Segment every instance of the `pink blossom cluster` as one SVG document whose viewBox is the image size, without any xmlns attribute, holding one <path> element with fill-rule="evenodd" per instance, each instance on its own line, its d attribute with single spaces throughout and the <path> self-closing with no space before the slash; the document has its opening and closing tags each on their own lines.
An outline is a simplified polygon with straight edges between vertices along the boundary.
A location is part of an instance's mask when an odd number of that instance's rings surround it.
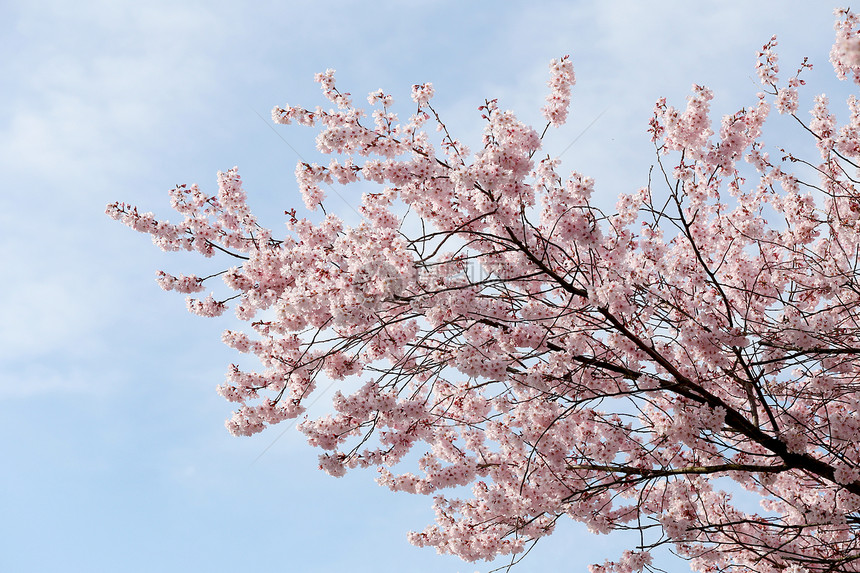
<svg viewBox="0 0 860 573">
<path fill-rule="evenodd" d="M 181 275 L 177 277 L 168 274 L 163 271 L 157 271 L 157 281 L 162 288 L 167 291 L 176 290 L 177 292 L 186 293 L 200 292 L 204 289 L 201 278 L 194 276 L 187 276 Z"/>
<path fill-rule="evenodd" d="M 431 83 L 427 83 L 419 85 L 413 85 L 411 96 L 414 102 L 418 103 L 419 108 L 427 105 L 435 93 L 435 91 Z"/>
<path fill-rule="evenodd" d="M 230 260 L 231 268 L 210 277 L 158 274 L 162 287 L 183 292 L 222 289 L 228 294 L 188 300 L 191 312 L 214 317 L 230 306 L 249 329 L 225 331 L 224 344 L 257 357 L 262 368 L 252 373 L 232 364 L 218 392 L 238 407 L 226 425 L 235 435 L 250 435 L 303 415 L 323 376 L 340 384 L 328 413 L 298 424 L 311 445 L 322 449 L 320 468 L 337 477 L 356 467 L 376 467 L 380 484 L 396 491 L 432 496 L 436 521 L 409 540 L 472 561 L 522 552 L 569 517 L 598 533 L 638 529 L 640 545 L 590 570 L 602 573 L 633 573 L 651 568 L 651 550 L 667 544 L 699 571 L 815 572 L 860 570 L 860 392 L 860 284 L 860 196 L 853 177 L 860 154 L 860 103 L 849 99 L 850 120 L 840 126 L 826 98 L 818 97 L 808 119 L 797 115 L 798 76 L 780 84 L 773 38 L 761 54 L 759 73 L 765 93 L 715 126 L 709 89 L 696 85 L 683 111 L 658 100 L 650 125 L 661 177 L 618 200 L 615 213 L 606 214 L 591 203 L 595 181 L 579 172 L 563 179 L 557 158 L 535 159 L 542 136 L 490 99 L 480 109 L 486 124 L 480 147 L 471 157 L 430 105 L 430 83 L 412 88 L 418 113 L 401 122 L 384 90 L 370 93 L 368 114 L 338 90 L 331 70 L 316 77 L 334 109 L 274 108 L 275 122 L 317 126 L 319 151 L 338 156 L 327 165 L 299 162 L 295 174 L 308 209 L 322 205 L 327 184 L 381 186 L 361 196 L 360 221 L 352 227 L 331 212 L 312 221 L 289 211 L 284 237 L 260 226 L 251 213 L 236 169 L 218 175 L 218 193 L 209 197 L 196 186 L 177 186 L 170 199 L 183 221 L 173 224 L 119 202 L 108 206 L 108 214 L 152 238 L 164 250 L 189 250 Z M 762 138 L 772 107 L 796 117 L 816 139 L 819 158 L 800 157 L 783 148 L 772 158 Z M 566 118 L 574 72 L 567 56 L 552 63 L 547 119 L 558 126 Z M 760 512 L 738 504 L 724 486 L 728 480 L 761 498 Z M 851 12 L 842 12 L 836 43 L 852 38 L 859 22 Z M 814 165 L 820 180 L 804 180 L 791 169 L 798 161 Z M 853 65 L 844 53 L 836 67 Z"/>
<path fill-rule="evenodd" d="M 850 72 L 855 83 L 860 84 L 860 15 L 847 9 L 837 9 L 835 12 L 837 19 L 835 24 L 836 40 L 830 52 L 830 60 L 838 78 L 845 79 Z"/>
<path fill-rule="evenodd" d="M 775 48 L 778 44 L 775 34 L 763 47 L 761 52 L 759 52 L 756 64 L 756 70 L 760 81 L 763 85 L 775 87 L 779 83 L 778 75 L 779 71 L 778 60 L 778 56 Z"/>
<path fill-rule="evenodd" d="M 550 64 L 550 78 L 547 84 L 551 91 L 546 100 L 546 104 L 542 110 L 544 116 L 550 124 L 559 127 L 566 122 L 570 106 L 571 89 L 575 84 L 575 76 L 572 62 L 568 54 L 559 59 L 553 59 Z"/>
</svg>

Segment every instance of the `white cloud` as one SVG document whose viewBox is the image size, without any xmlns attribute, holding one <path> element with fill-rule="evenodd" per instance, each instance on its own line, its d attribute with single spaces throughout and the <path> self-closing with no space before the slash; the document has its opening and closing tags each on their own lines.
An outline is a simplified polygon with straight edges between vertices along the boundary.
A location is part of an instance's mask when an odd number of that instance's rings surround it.
<svg viewBox="0 0 860 573">
<path fill-rule="evenodd" d="M 16 57 L 6 59 L 0 69 L 16 88 L 0 96 L 6 117 L 0 132 L 0 157 L 7 171 L 47 183 L 67 182 L 71 177 L 103 182 L 130 168 L 142 150 L 181 114 L 193 112 L 193 102 L 205 109 L 205 95 L 216 87 L 216 57 L 230 38 L 225 23 L 216 19 L 203 5 L 190 7 L 164 3 L 66 2 L 19 4 L 13 40 L 16 44 Z"/>
</svg>

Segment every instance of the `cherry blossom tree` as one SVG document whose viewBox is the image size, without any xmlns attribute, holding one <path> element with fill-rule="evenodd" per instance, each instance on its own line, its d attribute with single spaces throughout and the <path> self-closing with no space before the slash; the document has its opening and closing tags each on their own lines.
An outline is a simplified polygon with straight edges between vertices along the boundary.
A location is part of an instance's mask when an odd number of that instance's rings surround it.
<svg viewBox="0 0 860 573">
<path fill-rule="evenodd" d="M 369 113 L 336 87 L 332 70 L 316 77 L 333 108 L 275 107 L 273 121 L 317 127 L 317 149 L 334 157 L 327 166 L 300 162 L 295 173 L 307 209 L 323 211 L 314 221 L 289 211 L 284 235 L 262 227 L 251 212 L 236 168 L 219 174 L 216 194 L 183 184 L 170 191 L 172 206 L 184 218 L 176 225 L 122 203 L 109 204 L 107 214 L 146 234 L 165 251 L 189 250 L 235 265 L 208 277 L 157 274 L 165 290 L 198 294 L 220 277 L 224 294 L 188 299 L 188 310 L 203 316 L 218 316 L 230 306 L 250 330 L 223 332 L 226 345 L 260 359 L 257 373 L 231 366 L 218 392 L 238 407 L 226 426 L 234 435 L 250 435 L 296 417 L 310 444 L 323 449 L 319 467 L 336 477 L 355 467 L 379 468 L 378 483 L 394 490 L 432 496 L 437 519 L 409 540 L 472 561 L 522 553 L 567 517 L 583 523 L 594 533 L 635 530 L 640 543 L 591 571 L 624 573 L 652 569 L 651 550 L 665 545 L 700 571 L 860 571 L 860 192 L 856 187 L 860 157 L 860 99 L 848 98 L 849 122 L 838 126 L 825 96 L 817 96 L 810 118 L 797 111 L 806 60 L 786 82 L 779 77 L 774 38 L 763 47 L 756 66 L 763 90 L 755 104 L 713 124 L 708 112 L 713 93 L 697 85 L 683 110 L 658 100 L 649 129 L 658 157 L 647 186 L 620 198 L 612 215 L 592 202 L 593 179 L 578 172 L 563 180 L 557 159 L 540 154 L 543 135 L 491 100 L 479 108 L 486 125 L 480 149 L 473 154 L 451 133 L 433 105 L 431 84 L 412 86 L 413 113 L 403 122 L 383 90 L 369 94 Z M 860 17 L 839 10 L 831 59 L 838 76 L 860 82 Z M 804 158 L 783 144 L 773 156 L 762 142 L 762 128 L 772 109 L 796 119 L 803 136 L 815 141 L 820 158 Z M 566 56 L 551 63 L 545 129 L 565 123 L 574 81 L 572 62 Z M 323 208 L 326 187 L 335 184 L 379 184 L 361 196 L 360 223 L 351 227 Z M 302 414 L 324 378 L 340 384 L 329 414 L 312 420 Z M 761 510 L 750 512 L 732 499 L 740 487 L 761 498 Z"/>
</svg>

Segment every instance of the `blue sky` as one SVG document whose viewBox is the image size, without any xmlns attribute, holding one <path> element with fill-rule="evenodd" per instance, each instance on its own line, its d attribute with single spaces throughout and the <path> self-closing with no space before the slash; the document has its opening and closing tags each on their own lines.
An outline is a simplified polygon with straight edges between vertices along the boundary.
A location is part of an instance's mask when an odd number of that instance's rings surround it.
<svg viewBox="0 0 860 573">
<path fill-rule="evenodd" d="M 5 277 L 0 302 L 0 570 L 13 572 L 150 571 L 468 572 L 493 568 L 485 563 L 469 564 L 408 545 L 404 534 L 433 520 L 429 499 L 387 492 L 373 482 L 374 473 L 359 471 L 339 480 L 317 471 L 316 453 L 295 430 L 272 429 L 252 438 L 231 438 L 222 425 L 231 407 L 213 391 L 236 356 L 220 343 L 220 331 L 233 322 L 197 318 L 185 313 L 183 297 L 161 292 L 154 280 L 156 269 L 190 273 L 208 268 L 192 256 L 162 254 L 148 240 L 105 217 L 104 204 L 120 199 L 169 218 L 168 188 L 193 181 L 212 190 L 216 172 L 237 165 L 261 221 L 281 229 L 280 212 L 302 204 L 292 176 L 297 156 L 267 125 L 271 107 L 287 102 L 312 106 L 323 103 L 313 73 L 337 68 L 339 86 L 357 96 L 382 87 L 406 103 L 412 83 L 434 82 L 435 104 L 454 133 L 466 142 L 479 142 L 481 121 L 476 108 L 486 97 L 538 124 L 550 58 L 572 55 L 578 80 L 569 125 L 546 136 L 546 151 L 564 154 L 564 167 L 596 177 L 598 202 L 611 209 L 617 195 L 644 185 L 654 154 L 645 129 L 658 96 L 682 107 L 693 82 L 713 87 L 718 114 L 755 103 L 754 54 L 775 32 L 785 74 L 807 54 L 815 66 L 802 106 L 809 110 L 811 94 L 824 90 L 842 100 L 853 87 L 834 83 L 827 56 L 832 37 L 832 5 L 817 1 L 682 1 L 458 2 L 424 0 L 408 2 L 165 2 L 5 0 L 0 6 L 0 72 L 4 78 L 0 96 L 0 259 Z M 584 571 L 586 564 L 619 554 L 624 540 L 591 536 L 576 524 L 565 523 L 521 564 L 520 571 Z M 315 159 L 312 130 L 279 126 L 277 131 L 303 156 Z M 332 196 L 328 209 L 351 218 L 351 208 Z M 668 571 L 686 571 L 684 563 L 664 562 Z"/>
</svg>

